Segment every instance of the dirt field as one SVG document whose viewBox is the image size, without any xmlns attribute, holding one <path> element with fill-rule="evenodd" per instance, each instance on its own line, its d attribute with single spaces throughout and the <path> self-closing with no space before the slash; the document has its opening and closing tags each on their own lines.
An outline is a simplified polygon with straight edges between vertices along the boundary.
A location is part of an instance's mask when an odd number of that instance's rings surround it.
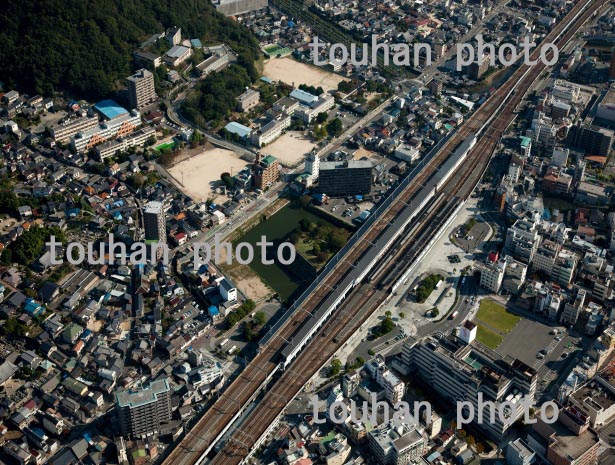
<svg viewBox="0 0 615 465">
<path fill-rule="evenodd" d="M 206 150 L 191 158 L 183 161 L 171 167 L 168 171 L 178 182 L 182 183 L 182 172 L 183 174 L 183 191 L 190 196 L 196 201 L 203 201 L 210 197 L 216 198 L 215 187 L 219 180 L 222 172 L 228 172 L 235 174 L 249 164 L 240 158 L 236 153 L 226 149 L 214 148 L 216 149 Z"/>
<path fill-rule="evenodd" d="M 299 62 L 291 58 L 287 57 L 285 58 L 269 59 L 264 64 L 264 75 L 269 78 L 278 81 L 297 87 L 302 84 L 318 87 L 322 87 L 325 91 L 332 90 L 337 90 L 338 83 L 347 79 L 335 74 L 314 66 Z"/>
<path fill-rule="evenodd" d="M 308 137 L 306 137 L 300 132 L 296 132 L 292 131 L 285 134 L 280 137 L 262 150 L 266 153 L 275 156 L 284 166 L 293 167 L 303 164 L 306 156 L 316 145 L 311 142 Z"/>
</svg>

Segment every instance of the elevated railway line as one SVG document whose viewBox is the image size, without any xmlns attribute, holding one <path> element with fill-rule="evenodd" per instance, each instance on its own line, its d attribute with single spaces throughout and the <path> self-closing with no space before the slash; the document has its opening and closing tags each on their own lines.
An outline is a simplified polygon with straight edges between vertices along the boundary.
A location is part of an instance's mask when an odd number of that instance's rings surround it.
<svg viewBox="0 0 615 465">
<path fill-rule="evenodd" d="M 386 285 L 377 289 L 380 279 L 388 279 L 386 269 L 376 283 L 360 283 L 366 274 L 356 265 L 367 257 L 374 263 L 387 258 L 388 254 L 417 253 L 430 235 L 437 230 L 439 222 L 435 220 L 439 210 L 458 204 L 466 198 L 480 179 L 502 134 L 515 117 L 514 110 L 525 92 L 544 69 L 540 64 L 530 68 L 522 66 L 496 91 L 422 167 L 421 171 L 392 200 L 385 210 L 343 256 L 313 291 L 270 337 L 255 358 L 203 416 L 164 461 L 165 465 L 200 465 L 216 443 L 250 403 L 267 387 L 266 394 L 213 460 L 213 464 L 239 464 L 258 447 L 260 440 L 287 404 L 314 374 L 339 348 L 345 341 L 386 298 L 390 291 Z M 553 29 L 546 40 L 552 41 L 559 38 L 558 45 L 566 43 L 574 33 L 605 1 L 584 0 L 576 4 L 564 20 Z M 451 157 L 460 145 L 475 134 L 481 135 L 445 184 L 438 185 L 438 169 Z M 413 218 L 421 214 L 426 214 L 404 245 L 395 250 L 395 242 Z M 313 325 L 314 332 L 305 341 L 296 338 L 307 325 Z M 333 309 L 327 317 L 317 321 L 317 312 L 326 308 L 327 303 L 332 303 Z M 425 206 L 429 202 L 437 206 L 424 211 L 419 205 Z M 563 34 L 565 26 L 571 27 Z"/>
</svg>

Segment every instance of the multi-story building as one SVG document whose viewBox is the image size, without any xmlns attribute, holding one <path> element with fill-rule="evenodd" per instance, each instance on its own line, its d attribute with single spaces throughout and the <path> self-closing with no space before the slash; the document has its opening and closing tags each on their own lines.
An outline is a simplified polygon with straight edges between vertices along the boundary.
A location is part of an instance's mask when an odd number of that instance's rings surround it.
<svg viewBox="0 0 615 465">
<path fill-rule="evenodd" d="M 368 433 L 369 448 L 380 465 L 408 465 L 418 460 L 426 452 L 427 446 L 427 440 L 424 434 L 415 427 L 410 427 L 406 425 L 395 426 L 391 424 L 384 424 Z"/>
<path fill-rule="evenodd" d="M 555 146 L 556 140 L 557 128 L 549 117 L 545 116 L 541 111 L 535 111 L 531 126 L 532 138 L 533 143 L 537 146 L 550 150 Z"/>
<path fill-rule="evenodd" d="M 577 125 L 572 127 L 568 135 L 568 140 L 571 145 L 581 148 L 589 155 L 608 156 L 612 147 L 615 136 L 615 131 L 596 126 Z"/>
<path fill-rule="evenodd" d="M 261 147 L 272 142 L 279 137 L 280 137 L 285 130 L 291 126 L 291 118 L 289 115 L 279 114 L 277 118 L 270 121 L 261 127 L 260 130 L 253 132 L 251 137 L 251 141 L 256 147 Z"/>
<path fill-rule="evenodd" d="M 551 164 L 557 166 L 558 168 L 562 168 L 566 166 L 568 159 L 570 151 L 568 148 L 562 147 L 554 147 L 552 153 Z"/>
<path fill-rule="evenodd" d="M 320 167 L 320 160 L 319 156 L 315 153 L 311 153 L 306 157 L 305 168 L 305 173 L 309 174 L 311 179 L 311 184 L 316 183 L 319 177 Z"/>
<path fill-rule="evenodd" d="M 327 95 L 322 97 L 315 97 L 315 100 L 308 104 L 302 102 L 297 108 L 294 113 L 294 116 L 300 119 L 307 124 L 309 124 L 321 113 L 329 111 L 335 105 L 335 101 L 334 97 L 330 95 Z M 297 95 L 295 90 L 290 96 Z"/>
<path fill-rule="evenodd" d="M 361 195 L 365 195 L 369 193 L 371 189 L 373 175 L 372 174 L 373 165 L 371 161 L 367 160 L 350 160 L 352 161 L 334 162 L 321 162 L 320 166 L 318 191 L 332 197 Z"/>
<path fill-rule="evenodd" d="M 471 338 L 461 338 L 451 335 L 439 337 L 433 337 L 420 341 L 409 339 L 403 344 L 401 356 L 393 366 L 404 374 L 416 373 L 432 388 L 443 397 L 453 402 L 468 402 L 473 405 L 476 425 L 494 438 L 501 438 L 506 432 L 524 413 L 522 397 L 532 404 L 536 390 L 537 371 L 516 359 L 503 358 L 495 352 Z M 483 402 L 492 401 L 495 408 L 478 409 L 479 393 Z M 512 407 L 506 408 L 500 405 L 504 402 L 511 402 Z M 476 421 L 482 412 L 481 424 Z M 504 415 L 499 415 L 495 410 L 502 411 Z"/>
<path fill-rule="evenodd" d="M 166 243 L 166 218 L 164 208 L 162 202 L 152 201 L 145 205 L 143 215 L 145 234 L 145 241 L 160 242 Z"/>
<path fill-rule="evenodd" d="M 567 287 L 571 282 L 576 268 L 577 258 L 575 254 L 567 250 L 560 250 L 552 268 L 551 279 L 555 282 L 565 287 Z"/>
<path fill-rule="evenodd" d="M 429 89 L 434 95 L 438 96 L 442 93 L 443 87 L 442 81 L 434 79 L 430 81 L 428 85 Z"/>
<path fill-rule="evenodd" d="M 57 124 L 51 128 L 50 132 L 56 143 L 66 143 L 70 141 L 72 137 L 81 132 L 85 132 L 95 128 L 99 123 L 98 118 L 94 117 L 82 116 L 84 117 L 72 117 L 63 119 Z"/>
<path fill-rule="evenodd" d="M 126 79 L 129 99 L 131 109 L 136 109 L 141 110 L 158 99 L 155 90 L 154 78 L 152 73 L 146 69 L 141 69 L 134 74 Z"/>
<path fill-rule="evenodd" d="M 253 89 L 248 89 L 237 97 L 237 105 L 238 111 L 244 112 L 249 110 L 255 107 L 260 101 L 260 93 Z"/>
<path fill-rule="evenodd" d="M 481 78 L 485 74 L 489 68 L 491 59 L 489 55 L 483 55 L 482 57 L 478 57 L 474 62 L 469 65 L 468 70 L 468 76 L 472 79 L 477 80 Z"/>
<path fill-rule="evenodd" d="M 141 114 L 134 109 L 129 112 L 125 110 L 112 118 L 102 122 L 93 128 L 86 131 L 80 131 L 71 138 L 71 145 L 76 152 L 80 153 L 93 148 L 97 145 L 111 139 L 123 137 L 131 133 L 141 125 Z"/>
<path fill-rule="evenodd" d="M 263 157 L 259 151 L 254 164 L 254 177 L 255 187 L 259 189 L 266 189 L 279 180 L 279 164 L 277 159 L 270 155 Z"/>
<path fill-rule="evenodd" d="M 551 276 L 553 270 L 553 266 L 560 250 L 560 246 L 552 241 L 544 240 L 537 249 L 531 264 L 533 270 L 542 271 L 549 276 Z"/>
<path fill-rule="evenodd" d="M 140 437 L 152 435 L 158 433 L 161 425 L 170 421 L 172 413 L 171 402 L 171 392 L 168 380 L 165 378 L 154 381 L 146 388 L 136 391 L 123 391 L 116 394 L 116 407 L 118 415 L 119 424 L 122 435 L 132 437 Z"/>
<path fill-rule="evenodd" d="M 578 289 L 576 297 L 571 301 L 565 303 L 563 312 L 559 321 L 563 324 L 572 326 L 576 324 L 583 309 L 586 297 L 586 291 L 583 289 Z"/>
<path fill-rule="evenodd" d="M 506 449 L 506 463 L 509 465 L 531 465 L 535 458 L 536 453 L 528 447 L 528 445 L 520 438 L 518 438 L 513 441 L 509 442 Z"/>
<path fill-rule="evenodd" d="M 398 378 L 394 373 L 385 366 L 381 366 L 377 371 L 376 376 L 377 383 L 385 389 L 385 398 L 393 405 L 401 401 L 405 393 L 405 383 Z"/>
<path fill-rule="evenodd" d="M 505 249 L 507 253 L 527 264 L 532 262 L 534 255 L 540 244 L 541 238 L 537 230 L 535 221 L 519 219 L 507 231 L 505 245 Z"/>
<path fill-rule="evenodd" d="M 480 286 L 488 290 L 493 293 L 498 293 L 501 287 L 504 277 L 506 267 L 506 263 L 504 259 L 493 262 L 489 260 L 480 267 L 481 278 L 480 276 Z"/>
<path fill-rule="evenodd" d="M 105 159 L 116 155 L 117 153 L 122 152 L 134 147 L 143 147 L 147 142 L 156 137 L 156 133 L 154 129 L 148 126 L 140 129 L 119 140 L 108 141 L 96 146 L 95 151 L 100 161 L 104 161 Z"/>
<path fill-rule="evenodd" d="M 577 101 L 580 97 L 580 86 L 576 84 L 567 81 L 561 80 L 556 80 L 551 91 L 551 94 L 554 99 L 560 100 L 569 103 L 573 103 Z"/>
</svg>

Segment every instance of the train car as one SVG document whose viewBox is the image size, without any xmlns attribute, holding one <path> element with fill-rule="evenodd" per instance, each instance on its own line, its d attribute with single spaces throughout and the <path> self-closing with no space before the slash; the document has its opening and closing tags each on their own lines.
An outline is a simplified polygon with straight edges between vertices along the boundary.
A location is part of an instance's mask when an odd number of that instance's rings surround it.
<svg viewBox="0 0 615 465">
<path fill-rule="evenodd" d="M 432 178 L 435 183 L 435 192 L 437 193 L 448 180 L 450 177 L 464 160 L 472 148 L 475 146 L 477 139 L 475 134 L 470 134 L 465 140 L 461 142 L 447 159 L 439 168 Z"/>
</svg>

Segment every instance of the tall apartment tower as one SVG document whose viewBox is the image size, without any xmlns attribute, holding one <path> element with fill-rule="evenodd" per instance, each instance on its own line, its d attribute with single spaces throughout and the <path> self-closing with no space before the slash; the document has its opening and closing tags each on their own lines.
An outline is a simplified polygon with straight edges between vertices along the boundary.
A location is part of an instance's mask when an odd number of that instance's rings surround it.
<svg viewBox="0 0 615 465">
<path fill-rule="evenodd" d="M 116 406 L 121 432 L 123 436 L 134 437 L 142 437 L 159 433 L 160 425 L 169 422 L 172 416 L 171 397 L 171 392 L 168 380 L 165 378 L 152 382 L 147 388 L 136 391 L 122 391 L 116 395 Z"/>
<path fill-rule="evenodd" d="M 145 241 L 160 242 L 166 243 L 166 219 L 163 204 L 159 202 L 152 201 L 145 205 L 143 217 L 144 217 Z"/>
<path fill-rule="evenodd" d="M 145 69 L 141 69 L 133 75 L 127 78 L 127 84 L 129 97 L 130 109 L 136 109 L 141 110 L 148 105 L 156 101 L 158 97 L 155 92 L 154 78 L 152 73 Z"/>
</svg>

